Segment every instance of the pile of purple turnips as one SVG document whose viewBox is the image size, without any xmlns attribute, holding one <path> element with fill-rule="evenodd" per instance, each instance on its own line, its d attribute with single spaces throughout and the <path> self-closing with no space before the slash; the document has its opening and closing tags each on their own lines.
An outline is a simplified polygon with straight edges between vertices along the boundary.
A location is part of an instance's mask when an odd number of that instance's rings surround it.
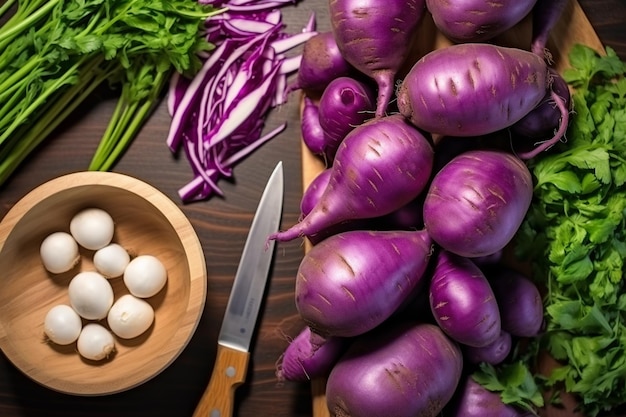
<svg viewBox="0 0 626 417">
<path fill-rule="evenodd" d="M 294 225 L 269 237 L 282 242 L 305 237 L 312 245 L 299 266 L 295 284 L 295 304 L 306 326 L 291 342 L 279 361 L 277 375 L 282 380 L 299 381 L 327 377 L 326 398 L 330 414 L 339 417 L 434 417 L 445 411 L 445 416 L 520 416 L 530 412 L 503 403 L 499 395 L 484 388 L 470 377 L 478 363 L 498 364 L 506 358 L 517 340 L 534 337 L 543 330 L 543 306 L 539 288 L 526 274 L 505 263 L 507 250 L 530 207 L 533 195 L 533 181 L 526 161 L 552 148 L 563 136 L 569 123 L 570 99 L 568 86 L 552 66 L 546 47 L 548 37 L 562 13 L 567 1 L 532 0 L 499 2 L 415 0 L 329 1 L 332 31 L 319 33 L 305 44 L 298 78 L 289 90 L 303 92 L 302 137 L 309 150 L 328 164 L 306 189 L 301 202 L 302 218 Z M 418 29 L 427 15 L 452 45 L 426 53 L 407 65 Z M 532 37 L 527 50 L 497 44 L 494 39 L 527 18 L 532 20 Z"/>
</svg>

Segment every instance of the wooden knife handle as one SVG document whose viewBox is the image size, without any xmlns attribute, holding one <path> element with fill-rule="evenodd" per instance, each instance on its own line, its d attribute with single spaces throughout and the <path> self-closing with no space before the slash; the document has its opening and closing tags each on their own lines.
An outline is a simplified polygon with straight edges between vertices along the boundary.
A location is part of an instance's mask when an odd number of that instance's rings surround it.
<svg viewBox="0 0 626 417">
<path fill-rule="evenodd" d="M 330 417 L 330 413 L 327 404 L 325 395 L 326 383 L 326 379 L 322 377 L 311 380 L 312 399 L 313 413 L 313 417 Z"/>
<path fill-rule="evenodd" d="M 219 345 L 218 344 L 216 359 L 209 383 L 196 408 L 193 417 L 231 417 L 233 413 L 234 398 L 236 388 L 245 381 L 249 359 L 249 352 L 245 352 Z"/>
</svg>

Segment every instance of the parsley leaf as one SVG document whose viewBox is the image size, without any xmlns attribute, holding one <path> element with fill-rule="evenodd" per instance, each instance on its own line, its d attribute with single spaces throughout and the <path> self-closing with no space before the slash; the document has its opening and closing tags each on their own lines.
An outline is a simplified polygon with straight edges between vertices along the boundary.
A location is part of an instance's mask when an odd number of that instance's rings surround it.
<svg viewBox="0 0 626 417">
<path fill-rule="evenodd" d="M 500 392 L 502 397 L 503 402 L 533 412 L 538 407 L 542 407 L 544 403 L 543 397 L 533 376 L 525 365 L 521 362 L 513 362 L 497 368 L 490 364 L 482 363 L 479 365 L 479 369 L 472 374 L 472 378 L 488 390 Z"/>
</svg>

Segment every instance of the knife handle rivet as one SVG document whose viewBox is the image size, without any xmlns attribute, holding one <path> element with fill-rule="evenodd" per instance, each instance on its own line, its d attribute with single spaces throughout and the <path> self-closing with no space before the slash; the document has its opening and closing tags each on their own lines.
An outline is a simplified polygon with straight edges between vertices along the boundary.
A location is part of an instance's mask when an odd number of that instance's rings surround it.
<svg viewBox="0 0 626 417">
<path fill-rule="evenodd" d="M 234 377 L 236 375 L 236 371 L 235 367 L 231 366 L 228 366 L 225 371 L 226 376 L 230 378 Z"/>
<path fill-rule="evenodd" d="M 209 417 L 220 417 L 221 415 L 221 414 L 220 410 L 216 409 L 212 409 L 210 413 Z"/>
</svg>

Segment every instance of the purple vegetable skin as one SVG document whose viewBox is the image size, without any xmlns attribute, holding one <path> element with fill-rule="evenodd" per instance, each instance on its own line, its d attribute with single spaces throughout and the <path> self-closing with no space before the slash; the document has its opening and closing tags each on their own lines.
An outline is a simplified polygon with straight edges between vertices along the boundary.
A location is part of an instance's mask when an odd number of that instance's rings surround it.
<svg viewBox="0 0 626 417">
<path fill-rule="evenodd" d="M 301 199 L 300 206 L 301 218 L 303 218 L 310 213 L 321 198 L 330 180 L 332 169 L 326 168 L 317 175 L 315 177 L 306 188 Z"/>
<path fill-rule="evenodd" d="M 480 347 L 492 343 L 500 336 L 501 328 L 501 320 L 496 299 L 488 281 L 482 272 L 471 260 L 443 250 L 438 253 L 429 289 L 429 300 L 432 312 L 437 323 L 447 335 L 456 341 L 467 346 Z"/>
<path fill-rule="evenodd" d="M 492 39 L 508 30 L 517 24 L 531 11 L 537 0 L 502 0 L 498 1 L 474 0 L 426 0 L 427 8 L 430 12 L 437 27 L 445 36 L 455 42 L 484 42 Z"/>
<path fill-rule="evenodd" d="M 499 393 L 489 391 L 478 383 L 470 376 L 466 376 L 459 385 L 458 390 L 451 402 L 445 407 L 443 415 L 447 417 L 529 417 L 533 415 L 532 413 L 517 409 L 509 405 L 504 404 L 500 397 Z"/>
<path fill-rule="evenodd" d="M 526 165 L 518 158 L 506 152 L 489 150 L 466 151 L 454 158 L 435 175 L 426 196 L 424 204 L 424 224 L 434 241 L 447 250 L 466 257 L 480 257 L 493 254 L 504 248 L 510 241 L 518 230 L 531 203 L 533 190 L 532 177 Z"/>
<path fill-rule="evenodd" d="M 329 8 L 332 30 L 342 56 L 356 69 L 375 80 L 378 86 L 377 103 L 375 117 L 383 117 L 393 94 L 395 77 L 407 59 L 415 33 L 425 13 L 425 0 L 329 0 Z"/>
<path fill-rule="evenodd" d="M 544 313 L 542 297 L 536 285 L 528 278 L 519 272 L 502 266 L 494 266 L 484 270 L 489 281 L 499 305 L 502 324 L 502 328 L 515 336 L 524 337 L 534 337 L 540 333 L 544 320 Z"/>
<path fill-rule="evenodd" d="M 301 213 L 300 220 L 304 219 L 316 205 L 321 198 L 328 184 L 332 170 L 328 168 L 317 175 L 309 185 L 303 194 L 300 205 Z M 310 243 L 314 245 L 328 237 L 346 231 L 360 229 L 366 230 L 371 228 L 368 219 L 358 219 L 356 220 L 348 220 L 332 225 L 316 233 L 307 236 Z"/>
<path fill-rule="evenodd" d="M 329 31 L 327 32 L 321 32 L 311 38 L 303 45 L 302 58 L 296 81 L 287 88 L 288 92 L 302 89 L 314 93 L 321 93 L 333 79 L 343 76 L 347 76 L 353 73 L 354 69 L 344 58 L 338 48 L 333 33 Z"/>
<path fill-rule="evenodd" d="M 422 284 L 424 274 L 432 252 L 431 241 L 425 231 L 348 231 L 331 236 L 314 246 L 303 258 L 298 270 L 295 287 L 296 306 L 302 318 L 322 344 L 328 336 L 351 337 L 370 331 L 387 319 L 413 295 L 417 286 Z"/>
<path fill-rule="evenodd" d="M 554 91 L 552 74 L 544 59 L 534 53 L 516 48 L 510 48 L 484 43 L 468 43 L 455 45 L 430 52 L 415 63 L 401 84 L 397 94 L 399 111 L 418 127 L 433 134 L 457 137 L 474 137 L 500 131 L 514 125 L 549 97 L 560 117 L 556 130 L 533 149 L 517 153 L 522 160 L 530 159 L 551 147 L 564 137 L 569 123 L 569 107 L 562 95 Z"/>
<path fill-rule="evenodd" d="M 367 222 L 373 230 L 417 230 L 423 228 L 423 197 L 419 196 L 398 209 L 386 215 L 380 217 L 374 218 Z M 301 215 L 301 219 L 310 213 L 321 198 L 330 180 L 332 170 L 328 168 L 320 172 L 311 182 L 304 191 L 300 204 Z"/>
<path fill-rule="evenodd" d="M 511 351 L 512 345 L 512 339 L 511 334 L 503 330 L 501 330 L 500 334 L 496 340 L 488 345 L 479 347 L 465 346 L 463 350 L 464 352 L 464 356 L 468 362 L 476 364 L 481 363 L 488 363 L 494 365 L 496 365 L 504 361 Z"/>
<path fill-rule="evenodd" d="M 424 228 L 423 221 L 423 196 L 421 195 L 400 208 L 388 214 L 373 220 L 373 225 L 379 230 L 419 230 Z"/>
<path fill-rule="evenodd" d="M 339 77 L 332 81 L 324 91 L 320 99 L 319 108 L 319 122 L 324 134 L 325 141 L 323 152 L 328 161 L 332 161 L 340 144 L 350 131 L 372 117 L 376 106 L 375 102 L 376 96 L 373 90 L 366 84 L 353 78 L 347 77 Z"/>
<path fill-rule="evenodd" d="M 549 88 L 548 68 L 543 59 L 528 51 L 482 43 L 470 43 L 454 45 L 430 52 L 415 63 L 403 81 L 398 91 L 398 107 L 400 112 L 418 127 L 434 134 L 463 137 L 478 136 L 498 131 L 514 124 L 540 103 Z"/>
<path fill-rule="evenodd" d="M 377 217 L 388 214 L 402 207 L 417 197 L 425 188 L 431 176 L 434 153 L 430 142 L 421 132 L 411 125 L 399 114 L 367 121 L 351 131 L 343 141 L 334 159 L 329 183 L 319 201 L 306 217 L 287 230 L 272 234 L 268 238 L 283 241 L 287 241 L 303 236 L 310 236 L 342 221 Z"/>
<path fill-rule="evenodd" d="M 301 133 L 303 142 L 308 149 L 313 153 L 319 155 L 324 154 L 325 142 L 324 132 L 320 123 L 319 112 L 319 107 L 310 97 L 305 96 L 303 100 L 303 107 L 301 121 Z"/>
<path fill-rule="evenodd" d="M 330 338 L 321 346 L 314 346 L 310 340 L 311 332 L 309 327 L 305 327 L 288 346 L 279 360 L 277 366 L 276 375 L 279 381 L 306 381 L 320 377 L 326 377 L 334 365 L 347 348 L 349 344 L 350 339 L 342 338 Z"/>
<path fill-rule="evenodd" d="M 511 131 L 520 138 L 519 142 L 531 142 L 527 140 L 544 140 L 552 137 L 559 128 L 562 122 L 562 114 L 557 102 L 552 97 L 552 93 L 560 97 L 564 106 L 570 111 L 572 106 L 570 91 L 566 82 L 555 69 L 550 69 L 550 74 L 552 82 L 551 92 L 550 90 L 539 105 L 520 120 L 511 126 Z M 534 142 L 528 144 L 534 147 Z"/>
<path fill-rule="evenodd" d="M 423 197 L 420 196 L 402 207 L 386 215 L 369 219 L 365 219 L 347 220 L 333 225 L 307 237 L 312 244 L 316 244 L 329 236 L 351 230 L 418 230 L 423 229 Z M 300 202 L 301 215 L 300 219 L 304 219 L 315 206 L 323 194 L 325 189 L 328 184 L 332 170 L 327 168 L 316 176 L 306 189 Z"/>
<path fill-rule="evenodd" d="M 435 325 L 401 322 L 379 328 L 370 333 L 357 338 L 333 368 L 327 380 L 326 397 L 329 410 L 333 417 L 435 417 L 451 399 L 460 380 L 463 362 L 459 347 L 453 342 Z"/>
</svg>

